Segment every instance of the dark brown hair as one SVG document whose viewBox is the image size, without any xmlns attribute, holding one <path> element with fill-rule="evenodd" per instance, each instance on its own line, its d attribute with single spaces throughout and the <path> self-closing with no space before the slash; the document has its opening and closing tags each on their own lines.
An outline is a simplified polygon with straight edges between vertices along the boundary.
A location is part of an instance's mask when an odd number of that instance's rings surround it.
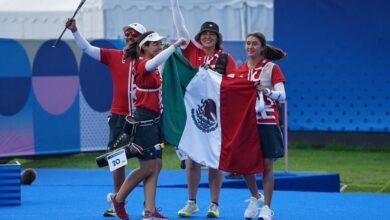
<svg viewBox="0 0 390 220">
<path fill-rule="evenodd" d="M 195 35 L 195 40 L 200 43 L 200 37 L 204 32 L 209 31 L 216 34 L 217 36 L 217 41 L 215 47 L 215 51 L 223 50 L 222 49 L 222 43 L 223 39 L 222 35 L 219 30 L 219 26 L 215 22 L 209 21 L 205 21 L 201 26 L 200 30 L 196 36 Z"/>
<path fill-rule="evenodd" d="M 148 31 L 141 35 L 138 40 L 131 43 L 126 44 L 126 47 L 122 50 L 124 51 L 123 55 L 123 59 L 125 59 L 129 58 L 133 60 L 135 60 L 139 58 L 139 57 L 140 52 L 143 52 L 141 48 L 139 48 L 139 43 L 146 37 L 150 34 L 154 32 L 155 31 Z M 150 43 L 149 41 L 144 44 L 144 45 L 148 46 Z"/>
<path fill-rule="evenodd" d="M 220 33 L 216 33 L 216 32 L 211 31 L 209 32 L 215 33 L 217 37 L 217 41 L 215 45 L 215 51 L 223 50 L 222 49 L 222 35 Z M 200 44 L 201 44 L 200 39 L 201 34 L 202 34 L 206 31 L 204 31 L 199 33 L 195 36 L 195 40 Z"/>
<path fill-rule="evenodd" d="M 263 47 L 265 47 L 265 49 L 266 50 L 262 51 L 262 55 L 267 59 L 271 60 L 272 61 L 281 59 L 287 56 L 287 53 L 285 52 L 281 49 L 271 45 L 267 45 L 265 35 L 259 32 L 253 32 L 255 33 L 251 33 L 246 36 L 246 40 L 249 37 L 256 37 L 260 42 Z"/>
</svg>

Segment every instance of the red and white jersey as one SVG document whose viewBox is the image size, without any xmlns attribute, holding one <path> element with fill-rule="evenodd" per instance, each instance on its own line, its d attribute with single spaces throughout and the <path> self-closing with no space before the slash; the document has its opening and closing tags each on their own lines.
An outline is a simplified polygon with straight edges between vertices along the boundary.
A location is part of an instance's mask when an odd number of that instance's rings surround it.
<svg viewBox="0 0 390 220">
<path fill-rule="evenodd" d="M 130 91 L 134 91 L 135 87 L 134 80 L 134 76 L 131 76 L 131 72 L 132 66 L 130 63 L 135 61 L 122 60 L 123 54 L 123 50 L 101 48 L 100 51 L 101 59 L 101 63 L 106 64 L 111 71 L 112 78 L 113 84 L 113 99 L 111 105 L 110 112 L 121 115 L 126 115 L 130 114 L 134 111 L 134 107 L 133 103 L 135 98 Z"/>
<path fill-rule="evenodd" d="M 136 85 L 135 93 L 136 95 L 135 105 L 137 108 L 139 107 L 159 113 L 161 112 L 162 108 L 162 99 L 161 92 L 162 78 L 157 68 L 148 73 L 145 66 L 148 59 L 139 59 L 135 64 L 135 70 L 134 81 Z"/>
<path fill-rule="evenodd" d="M 281 82 L 285 82 L 285 78 L 279 66 L 278 65 L 267 60 L 263 60 L 258 63 L 254 69 L 248 69 L 247 61 L 240 65 L 235 74 L 235 77 L 246 78 L 251 81 L 256 82 L 260 81 L 262 85 L 271 90 L 274 90 L 274 85 Z M 277 107 L 278 103 L 267 96 L 263 94 L 265 105 L 264 110 L 256 113 L 257 119 L 257 124 L 279 124 L 279 112 Z"/>
<path fill-rule="evenodd" d="M 204 64 L 209 64 L 213 69 L 215 66 L 216 62 L 218 58 L 221 54 L 223 50 L 220 50 L 216 51 L 213 55 L 209 56 L 206 55 L 205 52 L 191 41 L 190 42 L 187 47 L 183 50 L 182 51 L 183 55 L 188 59 L 192 66 L 197 67 L 198 67 Z M 236 68 L 236 64 L 233 58 L 230 54 L 228 54 L 226 68 L 226 74 L 230 74 L 235 72 Z"/>
</svg>

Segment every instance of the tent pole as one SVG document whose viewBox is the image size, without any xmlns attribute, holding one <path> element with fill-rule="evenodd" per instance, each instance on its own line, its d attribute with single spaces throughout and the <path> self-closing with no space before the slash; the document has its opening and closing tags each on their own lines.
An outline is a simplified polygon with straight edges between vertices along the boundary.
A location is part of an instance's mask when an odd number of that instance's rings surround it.
<svg viewBox="0 0 390 220">
<path fill-rule="evenodd" d="M 242 4 L 240 16 L 241 24 L 241 37 L 244 41 L 245 39 L 246 34 L 247 36 L 247 24 L 248 26 L 247 17 L 247 2 L 246 4 L 245 0 L 242 0 Z"/>
</svg>

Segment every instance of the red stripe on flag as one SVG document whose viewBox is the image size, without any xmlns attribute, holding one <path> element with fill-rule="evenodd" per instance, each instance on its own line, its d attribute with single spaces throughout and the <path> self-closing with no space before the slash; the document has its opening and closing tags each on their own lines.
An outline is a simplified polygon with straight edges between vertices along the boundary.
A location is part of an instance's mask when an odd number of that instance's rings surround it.
<svg viewBox="0 0 390 220">
<path fill-rule="evenodd" d="M 262 156 L 257 129 L 257 125 L 255 112 L 256 90 L 252 82 L 247 81 L 246 79 L 236 78 L 232 79 L 224 76 L 221 84 L 220 103 L 221 127 L 222 136 L 221 151 L 219 165 L 219 169 L 230 172 L 233 172 L 243 174 L 252 174 L 262 172 L 264 171 Z"/>
</svg>

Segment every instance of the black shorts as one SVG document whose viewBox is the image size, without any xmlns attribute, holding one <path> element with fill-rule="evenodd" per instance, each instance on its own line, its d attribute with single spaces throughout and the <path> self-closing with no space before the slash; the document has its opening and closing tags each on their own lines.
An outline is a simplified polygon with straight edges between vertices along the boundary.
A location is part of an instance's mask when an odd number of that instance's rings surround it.
<svg viewBox="0 0 390 220">
<path fill-rule="evenodd" d="M 280 128 L 278 125 L 258 124 L 257 126 L 261 149 L 263 158 L 279 158 L 284 156 L 284 147 L 282 135 Z"/>
<path fill-rule="evenodd" d="M 143 126 L 139 125 L 136 129 L 134 136 L 134 143 L 141 146 L 145 149 L 150 149 L 145 152 L 145 154 L 138 159 L 142 160 L 150 160 L 158 158 L 162 159 L 162 150 L 157 150 L 153 147 L 156 145 L 162 143 L 161 136 L 161 131 L 160 122 L 151 125 Z M 134 113 L 133 118 L 138 121 L 153 120 L 161 115 L 157 113 L 146 109 L 141 108 L 137 108 Z"/>
<path fill-rule="evenodd" d="M 111 150 L 113 149 L 113 146 L 117 138 L 123 131 L 123 130 L 125 123 L 125 119 L 126 115 L 120 115 L 112 113 L 108 118 L 109 130 L 109 134 L 108 149 Z"/>
</svg>

